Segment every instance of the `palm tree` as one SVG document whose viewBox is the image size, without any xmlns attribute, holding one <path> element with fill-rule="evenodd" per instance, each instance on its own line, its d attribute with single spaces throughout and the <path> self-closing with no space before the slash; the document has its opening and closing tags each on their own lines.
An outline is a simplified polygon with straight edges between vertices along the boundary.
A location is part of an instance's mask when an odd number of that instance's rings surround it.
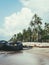
<svg viewBox="0 0 49 65">
<path fill-rule="evenodd" d="M 29 38 L 28 31 L 24 29 L 23 32 L 23 40 L 24 42 L 28 42 Z"/>
<path fill-rule="evenodd" d="M 29 26 L 27 30 L 24 29 L 23 32 L 23 40 L 24 42 L 28 42 L 31 41 L 31 28 Z"/>
<path fill-rule="evenodd" d="M 26 39 L 26 30 L 24 28 L 23 33 L 23 41 L 27 40 Z"/>
<path fill-rule="evenodd" d="M 29 26 L 27 30 L 28 36 L 28 41 L 31 42 L 32 41 L 32 37 L 30 36 L 32 36 L 32 32 L 30 27 Z"/>
<path fill-rule="evenodd" d="M 35 14 L 32 19 L 30 23 L 31 28 L 33 28 L 33 34 L 34 36 L 36 31 L 38 35 L 38 42 L 39 40 L 39 30 L 40 32 L 39 26 L 42 24 L 41 19 L 41 18 L 36 15 L 38 14 Z M 35 42 L 35 39 L 34 40 Z"/>
<path fill-rule="evenodd" d="M 23 36 L 21 32 L 20 31 L 17 35 L 17 41 L 23 41 Z"/>
<path fill-rule="evenodd" d="M 16 34 L 15 33 L 9 41 L 11 41 L 16 42 L 17 40 Z"/>
<path fill-rule="evenodd" d="M 44 36 L 45 42 L 47 39 L 45 38 L 49 38 L 49 23 L 45 23 L 44 32 L 45 33 Z"/>
<path fill-rule="evenodd" d="M 49 33 L 49 23 L 45 23 L 45 29 L 47 32 L 48 35 Z"/>
</svg>

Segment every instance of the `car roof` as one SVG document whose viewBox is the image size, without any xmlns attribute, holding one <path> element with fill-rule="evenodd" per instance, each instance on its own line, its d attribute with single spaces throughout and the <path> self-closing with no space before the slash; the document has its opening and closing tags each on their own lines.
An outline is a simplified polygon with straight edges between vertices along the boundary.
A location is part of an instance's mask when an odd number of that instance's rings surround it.
<svg viewBox="0 0 49 65">
<path fill-rule="evenodd" d="M 0 43 L 6 43 L 8 42 L 4 40 L 0 40 Z"/>
</svg>

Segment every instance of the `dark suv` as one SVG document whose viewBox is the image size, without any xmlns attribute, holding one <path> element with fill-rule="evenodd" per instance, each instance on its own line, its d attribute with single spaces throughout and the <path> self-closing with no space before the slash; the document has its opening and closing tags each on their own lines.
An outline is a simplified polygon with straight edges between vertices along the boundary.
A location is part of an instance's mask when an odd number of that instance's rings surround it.
<svg viewBox="0 0 49 65">
<path fill-rule="evenodd" d="M 4 50 L 4 46 L 6 46 L 7 41 L 4 40 L 0 40 L 0 50 Z"/>
<path fill-rule="evenodd" d="M 15 43 L 11 41 L 9 42 L 5 42 L 5 40 L 3 44 L 3 40 L 0 44 L 0 50 L 11 51 L 22 50 L 23 48 L 23 46 L 21 42 L 15 42 Z"/>
</svg>

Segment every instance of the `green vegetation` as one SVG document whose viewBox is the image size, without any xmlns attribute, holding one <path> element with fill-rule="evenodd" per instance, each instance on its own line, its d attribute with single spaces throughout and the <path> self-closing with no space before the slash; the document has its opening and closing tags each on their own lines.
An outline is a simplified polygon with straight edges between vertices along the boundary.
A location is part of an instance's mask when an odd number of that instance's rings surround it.
<svg viewBox="0 0 49 65">
<path fill-rule="evenodd" d="M 41 20 L 43 20 L 41 18 L 36 15 L 38 14 L 35 14 L 32 18 L 32 20 L 30 22 L 30 26 L 26 29 L 23 30 L 23 33 L 19 32 L 18 34 L 14 34 L 14 36 L 9 40 L 13 41 L 17 41 L 30 42 L 49 42 L 49 23 L 45 23 L 43 28 L 42 24 L 43 25 Z"/>
</svg>

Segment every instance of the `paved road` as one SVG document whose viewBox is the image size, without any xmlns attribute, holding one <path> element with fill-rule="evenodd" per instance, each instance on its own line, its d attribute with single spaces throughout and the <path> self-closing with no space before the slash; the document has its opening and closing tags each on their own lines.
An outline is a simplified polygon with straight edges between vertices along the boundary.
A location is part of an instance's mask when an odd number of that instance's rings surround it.
<svg viewBox="0 0 49 65">
<path fill-rule="evenodd" d="M 6 54 L 0 54 L 0 65 L 49 65 L 49 58 L 47 57 L 43 57 L 39 55 L 26 53 L 27 52 L 19 52 L 17 53 L 10 54 L 4 53 Z"/>
</svg>

